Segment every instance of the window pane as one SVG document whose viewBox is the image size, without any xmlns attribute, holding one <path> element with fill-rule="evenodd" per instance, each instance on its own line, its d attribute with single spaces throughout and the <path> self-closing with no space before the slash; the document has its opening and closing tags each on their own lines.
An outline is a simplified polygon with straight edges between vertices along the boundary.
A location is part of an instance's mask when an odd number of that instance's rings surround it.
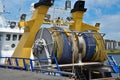
<svg viewBox="0 0 120 80">
<path fill-rule="evenodd" d="M 13 35 L 13 41 L 16 41 L 17 39 L 17 35 Z"/>
<path fill-rule="evenodd" d="M 11 37 L 11 35 L 9 34 L 6 35 L 6 40 L 9 41 Z"/>
<path fill-rule="evenodd" d="M 19 41 L 21 39 L 22 35 L 19 35 Z"/>
<path fill-rule="evenodd" d="M 0 35 L 0 41 L 2 41 L 2 35 Z"/>
</svg>

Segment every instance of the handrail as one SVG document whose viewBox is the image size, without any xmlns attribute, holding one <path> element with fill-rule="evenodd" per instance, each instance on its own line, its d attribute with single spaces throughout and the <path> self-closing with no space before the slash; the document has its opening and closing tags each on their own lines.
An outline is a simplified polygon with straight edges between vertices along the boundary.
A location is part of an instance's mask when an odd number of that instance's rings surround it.
<svg viewBox="0 0 120 80">
<path fill-rule="evenodd" d="M 7 60 L 7 64 L 5 61 L 5 64 L 0 64 L 0 68 L 6 68 L 11 69 L 24 70 L 28 70 L 29 69 L 33 72 L 35 72 L 34 66 L 33 62 L 38 61 L 48 60 L 52 58 L 40 58 L 34 59 L 26 58 L 12 57 L 0 57 L 0 59 L 4 59 Z M 59 72 L 60 70 L 60 69 L 57 62 L 57 59 L 54 57 L 55 62 L 58 69 Z M 19 64 L 19 60 L 22 60 L 23 64 L 23 66 L 22 68 Z M 28 61 L 29 61 L 29 64 L 28 63 L 25 62 Z M 27 66 L 29 65 L 29 67 Z"/>
<path fill-rule="evenodd" d="M 114 59 L 115 58 L 111 55 L 109 55 L 108 58 L 108 63 L 112 68 L 115 73 L 120 73 L 120 69 L 119 66 Z"/>
<path fill-rule="evenodd" d="M 34 71 L 33 68 L 33 61 L 40 61 L 45 60 L 49 60 L 51 58 L 47 58 L 35 59 L 26 58 L 12 57 L 0 57 L 0 59 L 4 59 L 8 61 L 4 63 L 6 64 L 2 64 L 2 65 L 0 63 L 0 68 L 2 66 L 3 68 L 7 68 L 5 67 L 9 68 L 10 65 L 10 69 L 12 67 L 20 67 L 20 70 L 22 68 L 26 70 L 27 70 L 27 65 L 28 65 L 30 65 L 32 73 Z M 22 60 L 24 65 L 23 67 L 19 66 L 19 60 Z M 28 64 L 26 62 L 26 61 L 30 61 L 30 63 Z"/>
</svg>

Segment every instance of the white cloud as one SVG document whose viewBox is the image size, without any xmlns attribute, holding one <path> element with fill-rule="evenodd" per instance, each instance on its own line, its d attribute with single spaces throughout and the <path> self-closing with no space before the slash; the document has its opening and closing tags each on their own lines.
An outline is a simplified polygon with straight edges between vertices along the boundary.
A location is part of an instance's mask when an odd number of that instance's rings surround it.
<svg viewBox="0 0 120 80">
<path fill-rule="evenodd" d="M 120 32 L 116 33 L 117 32 L 113 33 L 106 33 L 105 37 L 103 38 L 113 40 L 120 41 L 120 35 L 119 37 L 120 33 Z"/>
<path fill-rule="evenodd" d="M 5 5 L 5 10 L 10 12 L 14 12 L 19 9 L 21 4 L 20 0 L 6 0 L 8 1 L 4 0 L 3 3 L 4 7 Z"/>
<path fill-rule="evenodd" d="M 107 33 L 106 34 L 106 38 L 118 40 L 120 41 L 120 35 L 119 37 L 120 33 L 120 13 L 112 15 L 106 15 L 100 16 L 102 17 L 98 19 L 93 22 L 100 22 L 101 24 L 101 32 Z"/>
<path fill-rule="evenodd" d="M 119 29 L 120 30 L 119 26 L 120 28 L 119 24 L 120 26 L 120 19 L 119 21 L 120 17 L 120 13 L 111 15 L 104 15 L 102 12 L 102 10 L 104 7 L 109 9 L 110 8 L 113 6 L 115 6 L 120 7 L 120 0 L 85 0 L 86 2 L 86 8 L 88 8 L 88 12 L 86 13 L 87 17 L 87 18 L 92 17 L 94 18 L 95 17 L 99 18 L 94 21 L 89 21 L 92 23 L 100 22 L 101 24 L 101 31 L 106 33 L 106 38 L 111 38 L 116 39 L 120 41 L 120 36 L 119 38 L 120 33 Z M 20 7 L 20 5 L 25 5 L 21 7 L 24 9 L 26 7 L 28 7 L 28 3 L 34 2 L 38 2 L 40 0 L 35 1 L 37 0 L 3 0 L 6 2 L 4 2 L 7 8 L 7 10 L 11 10 L 13 12 L 13 16 L 15 14 L 16 16 L 16 10 L 17 12 Z M 64 6 L 64 2 L 62 2 L 66 0 L 56 0 L 57 5 L 56 6 L 64 7 L 62 6 Z M 89 12 L 92 11 L 97 15 L 90 15 Z M 72 2 L 72 7 L 76 0 L 71 0 Z M 17 16 L 20 16 L 18 13 Z M 29 10 L 25 10 L 28 11 L 29 13 Z"/>
<path fill-rule="evenodd" d="M 104 8 L 104 12 L 106 10 L 107 12 L 107 8 L 109 10 L 114 8 L 117 7 L 115 8 L 120 8 L 120 0 L 85 0 L 86 2 L 86 6 L 88 10 L 87 9 L 87 14 L 85 14 L 89 17 L 90 17 L 89 12 L 93 12 L 95 15 L 93 16 L 98 16 L 98 17 L 102 15 L 104 15 L 102 11 L 103 11 Z M 110 13 L 111 13 L 111 12 L 110 11 Z"/>
<path fill-rule="evenodd" d="M 92 10 L 95 11 L 96 16 L 101 16 L 102 14 L 102 10 L 99 8 Z"/>
<path fill-rule="evenodd" d="M 5 11 L 11 13 L 9 14 L 5 14 L 6 18 L 12 20 L 10 19 L 15 20 L 19 20 L 20 15 L 23 13 L 29 14 L 30 12 L 30 4 L 33 4 L 31 3 L 36 1 L 36 0 L 4 0 L 2 1 L 4 6 L 5 6 Z M 37 0 L 37 2 L 40 1 L 38 0 Z"/>
<path fill-rule="evenodd" d="M 25 3 L 29 0 L 4 0 L 5 3 L 8 3 L 14 6 L 15 5 L 19 5 L 24 4 L 25 1 Z"/>
<path fill-rule="evenodd" d="M 113 5 L 120 5 L 118 4 L 120 1 L 118 0 L 85 0 L 86 2 L 86 6 L 94 8 L 92 7 L 111 7 Z"/>
<path fill-rule="evenodd" d="M 107 14 L 104 14 L 102 11 L 102 9 L 106 8 L 105 10 L 107 11 L 108 8 L 109 10 L 113 8 L 113 6 L 119 8 L 120 8 L 120 0 L 85 0 L 86 2 L 86 6 L 88 9 L 88 11 L 85 16 L 86 18 L 90 18 L 92 17 L 94 21 L 90 21 L 90 23 L 95 24 L 96 22 L 100 22 L 101 24 L 101 32 L 106 33 L 105 39 L 106 38 L 120 41 L 120 35 L 119 37 L 120 33 L 120 25 L 119 27 L 120 23 L 120 13 L 118 9 L 118 11 L 115 9 L 117 12 L 113 14 L 110 13 L 112 12 L 108 12 Z M 96 14 L 93 15 L 92 13 L 92 15 L 90 14 L 92 10 L 92 12 Z"/>
<path fill-rule="evenodd" d="M 107 31 L 108 32 L 112 32 L 110 31 L 115 32 L 120 32 L 120 25 L 119 27 L 120 23 L 120 13 L 112 15 L 105 15 L 101 16 L 101 18 L 95 21 L 100 21 L 102 24 L 102 28 L 105 28 Z M 107 30 L 107 29 L 108 29 L 109 30 Z"/>
</svg>

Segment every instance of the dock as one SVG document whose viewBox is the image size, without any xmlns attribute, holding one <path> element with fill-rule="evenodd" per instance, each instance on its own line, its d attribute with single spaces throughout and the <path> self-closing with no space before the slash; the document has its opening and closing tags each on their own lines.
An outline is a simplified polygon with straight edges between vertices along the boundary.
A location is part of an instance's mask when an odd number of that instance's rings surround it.
<svg viewBox="0 0 120 80">
<path fill-rule="evenodd" d="M 71 80 L 69 78 L 65 77 L 56 76 L 52 76 L 44 74 L 37 73 L 28 71 L 12 70 L 8 69 L 0 69 L 0 79 L 3 80 Z"/>
</svg>

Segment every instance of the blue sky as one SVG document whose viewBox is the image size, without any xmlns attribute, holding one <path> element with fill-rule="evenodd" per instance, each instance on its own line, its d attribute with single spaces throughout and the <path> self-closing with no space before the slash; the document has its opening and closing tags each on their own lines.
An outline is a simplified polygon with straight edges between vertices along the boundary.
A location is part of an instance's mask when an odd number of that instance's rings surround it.
<svg viewBox="0 0 120 80">
<path fill-rule="evenodd" d="M 120 0 L 84 0 L 86 1 L 86 5 L 85 5 L 88 10 L 87 11 L 84 16 L 84 17 L 83 21 L 90 24 L 94 25 L 97 22 L 101 23 L 101 28 L 100 32 L 104 33 L 106 34 L 105 38 L 107 39 L 111 39 L 115 40 L 120 41 Z M 5 10 L 11 13 L 9 14 L 6 13 L 5 15 L 7 19 L 18 20 L 19 20 L 19 17 L 21 13 L 25 13 L 29 16 L 31 15 L 30 8 L 31 3 L 39 1 L 37 0 L 1 0 L 5 6 Z M 66 0 L 56 0 L 55 5 L 56 7 L 60 7 L 64 6 L 64 1 Z M 71 0 L 72 1 L 72 5 L 73 7 L 73 3 L 77 0 Z"/>
</svg>

